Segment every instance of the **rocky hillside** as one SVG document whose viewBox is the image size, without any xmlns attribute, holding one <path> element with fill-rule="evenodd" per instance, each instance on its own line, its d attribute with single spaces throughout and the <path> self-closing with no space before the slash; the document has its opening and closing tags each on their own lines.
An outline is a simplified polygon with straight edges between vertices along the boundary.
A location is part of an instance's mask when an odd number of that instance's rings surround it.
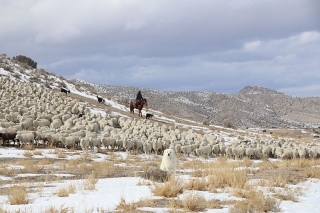
<svg viewBox="0 0 320 213">
<path fill-rule="evenodd" d="M 80 79 L 75 80 L 67 79 L 61 76 L 57 76 L 53 73 L 49 73 L 42 69 L 37 69 L 31 66 L 27 63 L 8 58 L 4 55 L 0 55 L 0 78 L 14 78 L 22 81 L 26 80 L 42 84 L 46 87 L 52 89 L 66 86 L 65 82 L 72 84 L 80 91 L 86 91 L 92 94 L 98 94 L 104 98 L 115 99 L 120 103 L 127 105 L 130 99 L 134 99 L 138 91 L 141 90 L 144 97 L 148 99 L 148 107 L 152 109 L 163 113 L 169 116 L 174 116 L 190 120 L 229 127 L 242 128 L 252 128 L 256 127 L 267 128 L 273 128 L 316 127 L 320 126 L 320 97 L 315 97 L 303 98 L 290 96 L 276 91 L 261 87 L 253 87 L 247 86 L 235 94 L 225 94 L 213 92 L 200 92 L 184 91 L 178 92 L 154 90 L 146 88 L 100 85 L 87 82 Z"/>
<path fill-rule="evenodd" d="M 316 127 L 320 125 L 320 97 L 301 98 L 292 96 L 266 88 L 256 86 L 254 87 L 247 86 L 235 94 L 225 94 L 214 92 L 200 92 L 184 91 L 178 92 L 151 90 L 146 88 L 128 87 L 105 85 L 98 85 L 85 82 L 82 80 L 75 80 L 82 85 L 89 85 L 100 93 L 110 97 L 133 99 L 138 91 L 141 90 L 144 97 L 148 99 L 148 106 L 153 109 L 172 115 L 196 121 L 207 122 L 211 124 L 240 128 L 252 128 L 256 127 L 267 128 L 298 128 Z"/>
</svg>

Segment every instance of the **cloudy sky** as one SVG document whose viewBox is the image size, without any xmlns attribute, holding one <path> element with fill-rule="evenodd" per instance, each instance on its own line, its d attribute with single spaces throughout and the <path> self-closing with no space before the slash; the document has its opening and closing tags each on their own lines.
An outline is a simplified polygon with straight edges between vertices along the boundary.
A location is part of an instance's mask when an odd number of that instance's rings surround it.
<svg viewBox="0 0 320 213">
<path fill-rule="evenodd" d="M 4 0 L 0 0 L 0 53 L 5 53 L 10 57 L 18 55 L 25 55 L 38 62 L 38 67 L 70 79 L 79 78 L 94 83 L 122 86 L 132 86 L 171 91 L 212 91 L 226 93 L 235 93 L 246 86 L 261 86 L 301 97 L 320 96 L 320 0 L 161 0 Z"/>
</svg>

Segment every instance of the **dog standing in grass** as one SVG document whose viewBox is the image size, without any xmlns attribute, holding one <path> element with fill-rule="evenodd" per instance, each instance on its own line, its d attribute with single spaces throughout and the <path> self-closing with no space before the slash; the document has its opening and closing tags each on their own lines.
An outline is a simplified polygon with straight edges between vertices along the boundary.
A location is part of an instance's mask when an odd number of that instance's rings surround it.
<svg viewBox="0 0 320 213">
<path fill-rule="evenodd" d="M 175 176 L 176 170 L 176 165 L 177 161 L 175 153 L 173 149 L 166 149 L 163 154 L 162 161 L 160 166 L 160 170 L 167 171 L 173 173 Z"/>
</svg>

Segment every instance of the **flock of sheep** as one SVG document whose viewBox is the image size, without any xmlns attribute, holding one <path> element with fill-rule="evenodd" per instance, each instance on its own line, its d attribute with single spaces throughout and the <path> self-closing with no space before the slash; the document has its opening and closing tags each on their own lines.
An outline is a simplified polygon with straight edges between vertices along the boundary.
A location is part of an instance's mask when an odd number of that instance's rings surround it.
<svg viewBox="0 0 320 213">
<path fill-rule="evenodd" d="M 299 158 L 319 158 L 319 153 L 313 144 L 306 145 L 283 139 L 275 140 L 267 137 L 263 139 L 252 136 L 251 140 L 242 136 L 226 137 L 213 132 L 201 134 L 192 129 L 184 130 L 176 126 L 172 126 L 147 119 L 133 119 L 122 116 L 109 114 L 103 116 L 99 113 L 93 114 L 87 105 L 72 98 L 65 93 L 53 91 L 33 83 L 15 81 L 7 79 L 0 79 L 0 96 L 1 104 L 0 119 L 1 135 L 4 145 L 17 142 L 21 146 L 28 143 L 46 146 L 57 146 L 67 148 L 73 147 L 85 150 L 104 147 L 103 148 L 114 151 L 123 151 L 150 154 L 162 154 L 164 150 L 170 148 L 186 156 L 190 155 L 211 157 L 224 156 L 231 158 L 242 158 L 246 156 L 252 159 L 257 159 L 263 157 L 270 157 L 286 159 Z"/>
</svg>

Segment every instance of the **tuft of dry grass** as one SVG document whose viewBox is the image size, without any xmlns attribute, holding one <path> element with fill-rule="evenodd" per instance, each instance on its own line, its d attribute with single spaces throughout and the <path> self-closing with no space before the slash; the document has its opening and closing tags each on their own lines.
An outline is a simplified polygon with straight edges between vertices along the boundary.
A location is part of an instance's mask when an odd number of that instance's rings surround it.
<svg viewBox="0 0 320 213">
<path fill-rule="evenodd" d="M 279 174 L 278 176 L 269 180 L 269 187 L 285 187 L 288 182 L 289 182 L 289 176 L 287 175 L 283 175 Z"/>
<path fill-rule="evenodd" d="M 237 188 L 241 188 L 246 184 L 247 180 L 247 176 L 245 171 L 230 169 L 216 169 L 211 171 L 211 175 L 208 178 L 208 183 L 209 191 L 214 191 L 218 188 L 224 188 L 228 187 Z"/>
<path fill-rule="evenodd" d="M 6 193 L 8 197 L 8 199 L 11 205 L 16 205 L 27 204 L 28 202 L 28 195 L 26 187 L 21 185 L 11 185 L 6 191 Z"/>
<path fill-rule="evenodd" d="M 146 198 L 142 198 L 137 204 L 136 202 L 137 208 L 144 207 L 154 207 L 155 203 L 154 200 L 148 197 L 144 197 Z"/>
<path fill-rule="evenodd" d="M 213 200 L 208 200 L 207 203 L 207 208 L 214 209 L 222 209 L 223 207 L 222 203 L 221 201 L 216 199 L 211 199 Z"/>
<path fill-rule="evenodd" d="M 42 151 L 38 149 L 33 151 L 33 155 L 40 155 L 41 156 L 42 155 Z"/>
<path fill-rule="evenodd" d="M 24 155 L 24 156 L 29 158 L 33 156 L 33 152 L 29 151 L 25 151 L 23 155 Z"/>
<path fill-rule="evenodd" d="M 32 144 L 25 144 L 22 148 L 25 150 L 34 150 L 34 145 Z"/>
<path fill-rule="evenodd" d="M 94 172 L 93 171 L 90 175 L 86 176 L 86 180 L 85 178 L 83 185 L 85 190 L 94 190 L 96 189 L 95 186 L 98 181 L 98 179 L 96 177 Z"/>
<path fill-rule="evenodd" d="M 0 168 L 0 175 L 7 176 L 11 176 L 15 174 L 15 169 L 13 168 L 8 168 L 5 166 L 4 168 Z"/>
<path fill-rule="evenodd" d="M 137 205 L 133 203 L 127 203 L 124 198 L 125 197 L 121 197 L 120 200 L 119 204 L 116 207 L 117 210 L 130 212 L 136 209 L 137 207 Z"/>
<path fill-rule="evenodd" d="M 229 213 L 238 213 L 259 212 L 277 212 L 280 210 L 279 207 L 281 201 L 272 197 L 264 195 L 262 191 L 253 189 L 252 190 L 244 191 L 243 196 L 247 199 L 239 201 L 234 201 L 234 205 L 233 206 L 229 208 Z"/>
<path fill-rule="evenodd" d="M 173 178 L 170 178 L 168 182 L 164 183 L 153 183 L 153 186 L 150 186 L 151 190 L 154 194 L 156 196 L 170 197 L 169 198 L 175 197 L 179 194 L 183 193 L 183 186 L 184 184 L 182 180 L 181 179 L 172 177 Z"/>
<path fill-rule="evenodd" d="M 63 206 L 66 204 L 62 204 L 59 208 L 57 208 L 54 206 L 47 207 L 44 212 L 45 213 L 73 213 L 76 211 L 72 208 L 68 208 Z"/>
<path fill-rule="evenodd" d="M 61 149 L 62 150 L 57 150 L 56 156 L 58 157 L 56 158 L 66 158 L 67 156 L 65 152 Z"/>
<path fill-rule="evenodd" d="M 200 178 L 195 179 L 191 179 L 187 182 L 184 185 L 184 189 L 189 190 L 205 191 L 207 186 L 207 182 L 205 178 Z"/>
<path fill-rule="evenodd" d="M 301 187 L 298 187 L 294 189 L 288 188 L 290 187 L 286 187 L 282 190 L 276 190 L 275 194 L 273 196 L 281 200 L 289 200 L 294 202 L 298 202 L 298 197 L 302 195 L 303 195 L 303 191 Z"/>
<path fill-rule="evenodd" d="M 68 197 L 69 195 L 68 189 L 65 187 L 61 187 L 54 193 L 58 196 L 61 197 Z"/>
<path fill-rule="evenodd" d="M 194 192 L 189 192 L 182 200 L 182 204 L 184 208 L 185 211 L 189 211 L 196 212 L 203 211 L 206 209 L 206 205 L 207 203 L 205 198 L 199 194 Z"/>
</svg>

